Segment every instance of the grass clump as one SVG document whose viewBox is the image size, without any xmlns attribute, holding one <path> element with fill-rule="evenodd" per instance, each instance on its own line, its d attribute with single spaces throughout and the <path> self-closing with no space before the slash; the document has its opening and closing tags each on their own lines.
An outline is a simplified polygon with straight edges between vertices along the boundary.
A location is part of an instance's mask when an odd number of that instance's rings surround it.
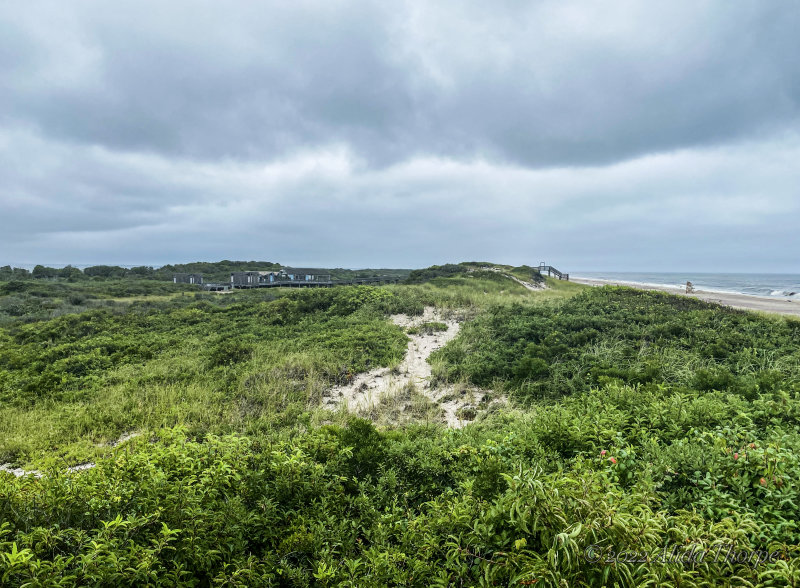
<svg viewBox="0 0 800 588">
<path fill-rule="evenodd" d="M 429 322 L 424 322 L 417 326 L 409 327 L 405 330 L 409 334 L 424 334 L 428 335 L 440 332 L 447 331 L 448 327 L 445 323 L 436 321 L 427 321 Z"/>
</svg>

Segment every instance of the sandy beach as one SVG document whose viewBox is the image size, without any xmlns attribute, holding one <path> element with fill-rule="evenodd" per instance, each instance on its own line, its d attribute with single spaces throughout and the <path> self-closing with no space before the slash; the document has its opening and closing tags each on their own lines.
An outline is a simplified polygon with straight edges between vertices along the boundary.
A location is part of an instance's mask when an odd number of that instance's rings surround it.
<svg viewBox="0 0 800 588">
<path fill-rule="evenodd" d="M 688 295 L 684 289 L 665 286 L 648 285 L 637 283 L 620 281 L 582 278 L 575 278 L 571 277 L 571 281 L 592 286 L 616 285 L 632 287 L 645 290 L 655 290 L 683 296 L 689 296 L 710 302 L 741 309 L 788 315 L 800 316 L 800 301 L 793 301 L 785 299 L 755 296 L 732 293 L 711 292 L 698 290 Z"/>
</svg>

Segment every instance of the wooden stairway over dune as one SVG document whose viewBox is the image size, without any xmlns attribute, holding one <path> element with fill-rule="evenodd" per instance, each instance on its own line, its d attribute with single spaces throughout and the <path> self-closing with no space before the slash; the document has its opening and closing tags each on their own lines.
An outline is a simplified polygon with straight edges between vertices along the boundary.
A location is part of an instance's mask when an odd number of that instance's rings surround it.
<svg viewBox="0 0 800 588">
<path fill-rule="evenodd" d="M 560 280 L 564 280 L 569 281 L 569 274 L 560 271 L 552 266 L 548 265 L 544 262 L 540 262 L 538 269 L 539 273 L 543 275 L 546 272 L 548 276 L 555 276 Z"/>
</svg>

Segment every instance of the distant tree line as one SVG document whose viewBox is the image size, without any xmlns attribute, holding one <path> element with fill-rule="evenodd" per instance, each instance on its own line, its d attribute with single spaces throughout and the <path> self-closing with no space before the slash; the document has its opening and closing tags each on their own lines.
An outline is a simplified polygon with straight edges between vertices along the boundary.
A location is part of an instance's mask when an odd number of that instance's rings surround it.
<svg viewBox="0 0 800 588">
<path fill-rule="evenodd" d="M 13 267 L 8 265 L 0 267 L 0 280 L 5 281 L 24 279 L 65 279 L 73 281 L 91 278 L 124 278 L 128 277 L 159 279 L 158 270 L 148 266 L 140 266 L 131 268 L 103 265 L 91 266 L 81 269 L 70 265 L 60 268 L 55 268 L 37 264 L 32 271 L 22 268 Z"/>
<path fill-rule="evenodd" d="M 94 265 L 81 269 L 71 265 L 60 268 L 36 265 L 32 271 L 7 265 L 0 267 L 0 281 L 7 281 L 25 279 L 66 279 L 72 281 L 87 279 L 122 279 L 127 278 L 138 279 L 171 280 L 176 273 L 200 273 L 210 280 L 228 280 L 230 272 L 248 270 L 271 270 L 281 268 L 280 264 L 272 262 L 248 261 L 232 261 L 224 260 L 219 262 L 201 262 L 167 265 L 156 268 L 149 266 L 124 267 L 115 265 Z"/>
<path fill-rule="evenodd" d="M 55 268 L 37 264 L 32 271 L 22 268 L 13 268 L 9 265 L 0 267 L 0 281 L 8 281 L 26 279 L 64 279 L 70 281 L 76 281 L 88 279 L 146 279 L 172 281 L 174 274 L 185 273 L 198 273 L 203 275 L 206 282 L 228 282 L 232 272 L 257 270 L 262 271 L 273 271 L 282 268 L 280 263 L 265 261 L 239 261 L 224 260 L 217 262 L 195 262 L 183 264 L 170 264 L 155 268 L 151 266 L 139 266 L 128 268 L 115 265 L 94 265 L 82 269 L 69 265 L 62 268 Z M 398 269 L 376 269 L 354 270 L 337 268 L 330 270 L 324 270 L 336 279 L 343 279 L 356 277 L 389 276 L 405 278 L 410 270 Z"/>
<path fill-rule="evenodd" d="M 231 272 L 242 271 L 269 271 L 281 269 L 280 263 L 265 261 L 239 261 L 224 260 L 217 262 L 195 262 L 184 264 L 169 264 L 156 269 L 156 278 L 161 279 L 167 279 L 171 280 L 173 275 L 177 273 L 197 273 L 202 274 L 206 282 L 229 282 Z"/>
<path fill-rule="evenodd" d="M 29 270 L 22 268 L 13 268 L 9 265 L 0 267 L 0 280 L 6 281 L 11 280 L 18 279 L 22 279 L 31 277 L 31 273 Z"/>
</svg>

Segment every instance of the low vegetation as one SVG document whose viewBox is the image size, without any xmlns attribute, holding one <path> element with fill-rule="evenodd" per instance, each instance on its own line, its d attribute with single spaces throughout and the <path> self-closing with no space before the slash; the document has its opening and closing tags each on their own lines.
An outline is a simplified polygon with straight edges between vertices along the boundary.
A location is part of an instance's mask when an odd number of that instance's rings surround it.
<svg viewBox="0 0 800 588">
<path fill-rule="evenodd" d="M 800 584 L 798 478 L 800 474 L 800 322 L 736 311 L 688 299 L 621 288 L 590 289 L 547 279 L 548 289 L 534 292 L 503 275 L 535 281 L 535 269 L 476 264 L 433 267 L 411 276 L 411 284 L 295 291 L 259 290 L 222 295 L 157 289 L 115 301 L 113 281 L 73 283 L 17 280 L 0 284 L 0 308 L 14 298 L 63 303 L 81 287 L 86 300 L 50 317 L 32 302 L 0 324 L 0 463 L 39 469 L 41 477 L 0 472 L 0 585 L 449 586 L 453 585 L 556 586 L 783 586 Z M 392 425 L 384 413 L 371 422 L 320 408 L 325 390 L 373 367 L 398 365 L 406 349 L 407 333 L 386 318 L 393 314 L 420 315 L 430 305 L 467 317 L 456 338 L 431 357 L 435 380 L 444 385 L 492 390 L 510 397 L 508 409 L 477 412 L 471 425 L 455 430 L 429 419 Z M 444 323 L 428 322 L 416 328 L 438 333 Z M 90 460 L 98 465 L 81 472 L 66 468 Z M 139 434 L 112 448 L 124 432 Z"/>
<path fill-rule="evenodd" d="M 467 379 L 480 386 L 503 384 L 521 400 L 556 398 L 616 381 L 626 384 L 649 386 L 666 385 L 703 391 L 725 390 L 752 398 L 761 393 L 772 393 L 779 389 L 795 393 L 800 391 L 800 321 L 761 317 L 749 312 L 723 308 L 693 299 L 624 288 L 608 287 L 589 291 L 561 304 L 539 305 L 520 304 L 494 305 L 464 327 L 462 336 L 439 353 L 451 379 Z"/>
<path fill-rule="evenodd" d="M 198 287 L 187 284 L 175 284 L 168 282 L 136 279 L 116 280 L 84 280 L 80 281 L 19 279 L 0 283 L 0 325 L 24 322 L 34 322 L 59 317 L 66 314 L 81 313 L 91 309 L 105 308 L 113 312 L 123 310 L 133 301 L 145 301 L 149 304 L 162 302 L 176 296 L 188 296 L 198 292 Z"/>
<path fill-rule="evenodd" d="M 414 270 L 410 273 L 407 279 L 407 283 L 414 284 L 423 283 L 431 280 L 435 278 L 448 277 L 460 274 L 464 274 L 468 272 L 468 266 L 464 264 L 445 264 L 440 266 L 432 266 L 426 269 Z"/>
</svg>

